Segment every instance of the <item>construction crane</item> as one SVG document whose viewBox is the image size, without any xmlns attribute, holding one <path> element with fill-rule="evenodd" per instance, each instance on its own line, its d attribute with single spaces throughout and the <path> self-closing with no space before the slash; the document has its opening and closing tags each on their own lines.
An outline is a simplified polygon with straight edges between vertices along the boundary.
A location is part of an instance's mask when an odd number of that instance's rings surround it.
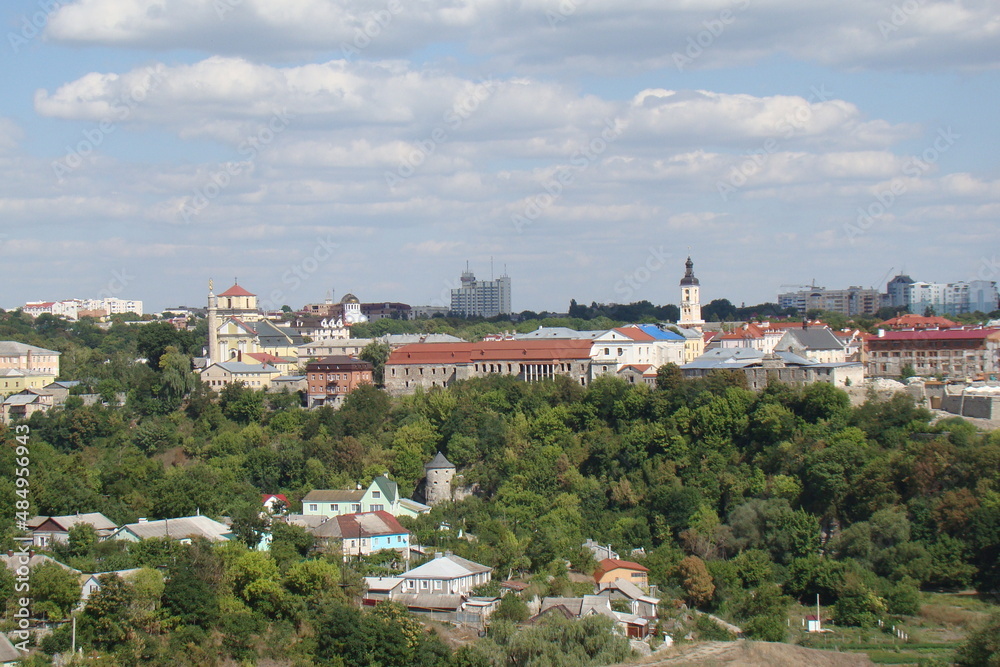
<svg viewBox="0 0 1000 667">
<path fill-rule="evenodd" d="M 886 280 L 890 274 L 894 269 L 894 267 L 890 267 L 890 268 L 882 277 L 880 281 L 874 284 L 878 286 L 878 289 L 881 289 L 881 286 L 886 283 Z M 877 289 L 874 286 L 873 289 Z"/>
</svg>

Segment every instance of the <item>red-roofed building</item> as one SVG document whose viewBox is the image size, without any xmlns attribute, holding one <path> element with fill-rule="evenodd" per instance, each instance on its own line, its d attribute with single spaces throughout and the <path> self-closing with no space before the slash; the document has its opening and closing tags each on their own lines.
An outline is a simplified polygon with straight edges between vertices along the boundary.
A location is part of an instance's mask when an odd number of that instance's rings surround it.
<svg viewBox="0 0 1000 667">
<path fill-rule="evenodd" d="M 552 378 L 558 375 L 567 376 L 585 386 L 591 378 L 591 340 L 567 339 L 546 339 L 542 340 L 519 340 L 485 341 L 477 343 L 420 343 L 402 346 L 391 353 L 385 367 L 385 386 L 389 392 L 396 395 L 412 393 L 418 388 L 446 387 L 459 380 L 496 374 L 511 375 L 528 382 Z"/>
<path fill-rule="evenodd" d="M 286 511 L 290 506 L 288 499 L 284 494 L 262 494 L 262 503 L 267 510 L 274 513 L 280 502 L 281 509 L 278 511 Z"/>
<path fill-rule="evenodd" d="M 941 376 L 951 378 L 971 378 L 996 379 L 1000 370 L 1000 329 L 979 327 L 936 330 L 883 331 L 878 335 L 868 337 L 865 342 L 867 350 L 867 376 L 897 377 L 901 375 L 903 367 L 909 365 L 918 376 Z"/>
<path fill-rule="evenodd" d="M 318 361 L 307 364 L 306 369 L 308 388 L 308 407 L 325 405 L 338 408 L 349 393 L 361 385 L 373 383 L 373 367 L 369 362 L 342 355 L 340 356 L 329 356 Z"/>
<path fill-rule="evenodd" d="M 905 314 L 879 323 L 876 327 L 880 329 L 897 330 L 914 329 L 912 330 L 935 329 L 944 329 L 960 327 L 960 324 L 940 316 L 925 316 L 914 314 Z"/>
<path fill-rule="evenodd" d="M 220 297 L 255 297 L 256 295 L 250 292 L 238 284 L 235 284 L 225 291 L 218 295 Z"/>
<path fill-rule="evenodd" d="M 648 568 L 634 562 L 611 558 L 600 561 L 594 573 L 595 583 L 599 585 L 623 579 L 641 588 L 648 589 Z"/>
</svg>

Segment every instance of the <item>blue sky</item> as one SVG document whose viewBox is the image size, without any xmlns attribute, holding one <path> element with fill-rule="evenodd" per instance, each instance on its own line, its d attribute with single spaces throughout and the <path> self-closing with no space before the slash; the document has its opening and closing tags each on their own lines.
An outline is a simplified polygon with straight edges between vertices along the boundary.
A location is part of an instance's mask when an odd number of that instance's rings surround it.
<svg viewBox="0 0 1000 667">
<path fill-rule="evenodd" d="M 0 305 L 110 293 L 146 300 L 148 309 L 203 303 L 208 279 L 228 284 L 233 277 L 268 301 L 297 307 L 333 293 L 422 305 L 441 303 L 467 262 L 481 278 L 505 267 L 512 277 L 515 310 L 564 310 L 570 300 L 675 302 L 689 247 L 706 301 L 724 296 L 739 304 L 773 300 L 782 285 L 816 282 L 831 287 L 877 284 L 891 268 L 924 280 L 996 279 L 1000 177 L 996 162 L 1000 0 L 804 3 L 787 0 L 672 2 L 657 0 L 281 0 L 16 0 L 3 5 L 5 95 L 0 102 L 0 255 L 11 271 Z"/>
</svg>

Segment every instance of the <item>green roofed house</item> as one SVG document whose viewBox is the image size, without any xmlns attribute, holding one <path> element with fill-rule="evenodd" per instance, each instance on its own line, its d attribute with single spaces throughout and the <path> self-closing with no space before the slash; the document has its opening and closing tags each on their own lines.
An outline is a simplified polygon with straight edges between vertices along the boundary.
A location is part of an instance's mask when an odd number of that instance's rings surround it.
<svg viewBox="0 0 1000 667">
<path fill-rule="evenodd" d="M 430 511 L 430 507 L 408 498 L 400 498 L 397 483 L 383 475 L 375 478 L 366 490 L 359 488 L 352 490 L 312 490 L 302 500 L 302 514 L 306 516 L 315 515 L 331 517 L 355 513 L 385 511 L 395 517 L 403 516 L 414 517 Z"/>
</svg>

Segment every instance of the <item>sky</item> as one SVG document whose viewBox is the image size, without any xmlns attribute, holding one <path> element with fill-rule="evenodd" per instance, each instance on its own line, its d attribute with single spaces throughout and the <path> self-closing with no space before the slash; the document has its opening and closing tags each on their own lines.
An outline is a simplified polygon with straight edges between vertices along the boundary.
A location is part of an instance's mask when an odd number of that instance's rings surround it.
<svg viewBox="0 0 1000 667">
<path fill-rule="evenodd" d="M 144 300 L 146 310 L 205 303 L 210 278 L 218 291 L 237 280 L 269 306 L 299 306 L 352 292 L 362 300 L 445 306 L 466 264 L 480 278 L 510 274 L 514 310 L 565 311 L 570 301 L 678 303 L 685 258 L 692 255 L 704 303 L 717 298 L 759 304 L 799 285 L 880 287 L 902 269 L 918 281 L 999 280 L 1000 148 L 1000 0 L 845 0 L 816 3 L 785 0 L 10 0 L 4 3 L 0 111 L 0 259 L 7 270 L 0 305 L 10 309 L 27 301 L 110 296 Z"/>
</svg>

